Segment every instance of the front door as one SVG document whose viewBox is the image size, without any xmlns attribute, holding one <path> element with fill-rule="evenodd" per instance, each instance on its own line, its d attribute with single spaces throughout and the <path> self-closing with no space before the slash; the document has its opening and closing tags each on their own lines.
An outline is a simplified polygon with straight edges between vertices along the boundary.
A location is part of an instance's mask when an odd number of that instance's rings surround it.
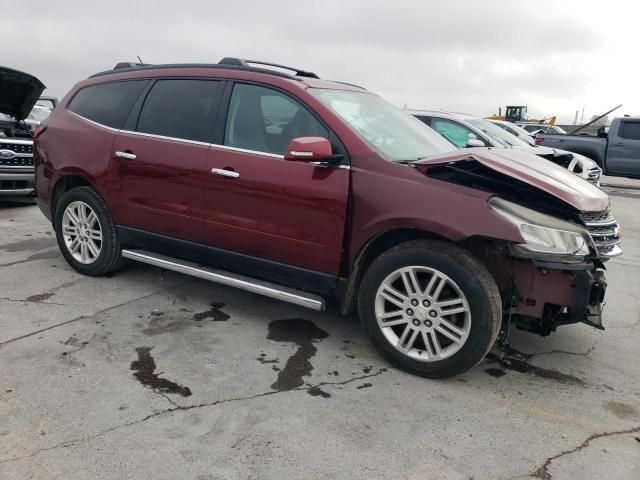
<svg viewBox="0 0 640 480">
<path fill-rule="evenodd" d="M 640 176 L 640 120 L 634 119 L 622 119 L 616 133 L 610 134 L 608 140 L 608 150 L 606 163 L 607 169 L 610 173 L 626 174 Z"/>
<path fill-rule="evenodd" d="M 207 211 L 205 221 L 205 240 L 212 248 L 212 255 L 221 255 L 221 251 L 231 251 L 248 256 L 236 260 L 250 267 L 256 265 L 255 259 L 266 260 L 265 267 L 277 269 L 283 264 L 336 277 L 339 273 L 346 216 L 350 169 L 338 167 L 323 167 L 301 162 L 285 161 L 283 155 L 290 139 L 304 136 L 320 136 L 330 138 L 330 130 L 297 100 L 277 90 L 256 85 L 235 83 L 229 102 L 222 145 L 212 145 L 208 155 L 204 200 Z"/>
<path fill-rule="evenodd" d="M 163 79 L 155 82 L 142 105 L 137 122 L 133 122 L 132 131 L 121 131 L 116 137 L 113 148 L 115 159 L 119 163 L 118 174 L 121 184 L 124 215 L 124 225 L 146 232 L 194 242 L 203 242 L 203 187 L 205 166 L 214 124 L 214 118 L 220 82 L 216 81 L 189 79 Z"/>
</svg>

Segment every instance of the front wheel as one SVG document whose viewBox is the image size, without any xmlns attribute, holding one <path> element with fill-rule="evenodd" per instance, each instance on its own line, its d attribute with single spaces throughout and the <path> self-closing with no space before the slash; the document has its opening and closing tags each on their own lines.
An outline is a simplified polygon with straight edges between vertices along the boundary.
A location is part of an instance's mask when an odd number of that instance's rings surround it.
<svg viewBox="0 0 640 480">
<path fill-rule="evenodd" d="M 363 323 L 375 346 L 396 366 L 427 377 L 438 378 L 448 377 L 465 372 L 481 361 L 491 348 L 498 334 L 502 314 L 500 294 L 493 278 L 484 266 L 468 252 L 450 243 L 434 240 L 423 240 L 404 243 L 386 252 L 375 260 L 365 273 L 360 286 L 358 309 Z"/>
<path fill-rule="evenodd" d="M 54 226 L 59 247 L 66 260 L 74 269 L 83 274 L 93 276 L 103 275 L 119 268 L 122 263 L 121 248 L 117 238 L 115 226 L 105 203 L 101 197 L 92 189 L 88 187 L 77 187 L 66 192 L 60 200 L 55 209 Z"/>
</svg>

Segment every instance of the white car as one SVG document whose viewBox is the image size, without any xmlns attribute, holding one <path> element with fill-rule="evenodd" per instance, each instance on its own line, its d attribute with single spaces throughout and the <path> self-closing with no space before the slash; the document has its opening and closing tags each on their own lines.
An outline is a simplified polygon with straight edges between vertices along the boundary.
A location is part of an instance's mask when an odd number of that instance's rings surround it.
<svg viewBox="0 0 640 480">
<path fill-rule="evenodd" d="M 534 123 L 519 123 L 515 124 L 530 133 L 530 135 L 534 136 L 538 133 L 564 135 L 568 133 L 560 127 L 555 125 L 544 124 Z"/>
<path fill-rule="evenodd" d="M 490 121 L 508 132 L 529 144 L 535 147 L 535 140 L 531 133 L 513 123 L 501 120 L 495 120 L 491 119 Z"/>
<path fill-rule="evenodd" d="M 589 182 L 598 186 L 603 170 L 592 160 L 585 156 L 568 151 L 532 145 L 515 136 L 486 119 L 465 114 L 436 111 L 422 111 L 410 110 L 406 112 L 413 115 L 459 148 L 477 147 L 515 148 L 524 150 L 560 165 Z"/>
</svg>

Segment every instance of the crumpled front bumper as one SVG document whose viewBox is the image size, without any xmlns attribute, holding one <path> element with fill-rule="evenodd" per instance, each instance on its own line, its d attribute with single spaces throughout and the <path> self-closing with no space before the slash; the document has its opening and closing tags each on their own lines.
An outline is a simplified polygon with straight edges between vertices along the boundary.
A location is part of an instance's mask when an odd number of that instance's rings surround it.
<svg viewBox="0 0 640 480">
<path fill-rule="evenodd" d="M 555 330 L 557 326 L 582 322 L 599 329 L 604 329 L 602 315 L 607 285 L 604 271 L 592 264 L 585 263 L 581 266 L 572 265 L 571 269 L 553 268 L 537 265 L 530 260 L 505 257 L 505 263 L 497 262 L 491 266 L 505 301 L 505 313 L 522 328 L 545 335 Z"/>
<path fill-rule="evenodd" d="M 604 271 L 598 270 L 593 272 L 582 272 L 581 281 L 584 285 L 580 289 L 579 293 L 582 294 L 588 292 L 586 299 L 580 295 L 576 296 L 575 306 L 572 310 L 578 321 L 580 321 L 599 329 L 604 330 L 602 319 L 603 308 L 607 285 Z"/>
</svg>

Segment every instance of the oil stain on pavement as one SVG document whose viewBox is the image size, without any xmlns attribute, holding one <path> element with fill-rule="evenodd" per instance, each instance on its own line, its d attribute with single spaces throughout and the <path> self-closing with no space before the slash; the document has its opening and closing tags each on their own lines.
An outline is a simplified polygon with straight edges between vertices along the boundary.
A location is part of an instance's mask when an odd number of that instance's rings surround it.
<svg viewBox="0 0 640 480">
<path fill-rule="evenodd" d="M 231 317 L 227 314 L 220 310 L 225 307 L 225 303 L 210 303 L 211 309 L 203 312 L 195 313 L 193 317 L 194 321 L 201 321 L 205 319 L 209 319 L 210 321 L 219 322 L 228 321 Z"/>
<path fill-rule="evenodd" d="M 582 379 L 572 375 L 559 372 L 560 371 L 535 366 L 526 361 L 514 358 L 509 358 L 507 363 L 503 365 L 505 369 L 534 375 L 540 378 L 551 380 L 567 385 L 574 385 L 582 387 L 586 387 L 586 382 Z M 505 374 L 504 370 L 497 368 L 489 368 L 484 371 L 491 376 L 500 378 Z M 488 363 L 495 363 L 499 361 L 495 355 L 487 355 Z"/>
<path fill-rule="evenodd" d="M 284 368 L 278 374 L 278 378 L 271 386 L 274 390 L 281 391 L 290 390 L 304 385 L 303 377 L 309 376 L 313 369 L 310 359 L 318 352 L 313 342 L 327 338 L 328 333 L 320 329 L 311 321 L 298 318 L 271 321 L 267 339 L 280 342 L 294 343 L 298 347 L 295 353 L 288 359 Z M 319 395 L 326 398 L 326 392 L 308 390 L 311 395 Z"/>
<path fill-rule="evenodd" d="M 150 353 L 153 347 L 137 347 L 136 351 L 138 355 L 138 360 L 132 361 L 130 369 L 135 371 L 134 376 L 144 385 L 149 387 L 153 390 L 161 393 L 178 394 L 184 397 L 191 396 L 192 393 L 189 387 L 181 386 L 174 382 L 161 377 L 155 373 L 156 365 L 154 360 Z"/>
</svg>

